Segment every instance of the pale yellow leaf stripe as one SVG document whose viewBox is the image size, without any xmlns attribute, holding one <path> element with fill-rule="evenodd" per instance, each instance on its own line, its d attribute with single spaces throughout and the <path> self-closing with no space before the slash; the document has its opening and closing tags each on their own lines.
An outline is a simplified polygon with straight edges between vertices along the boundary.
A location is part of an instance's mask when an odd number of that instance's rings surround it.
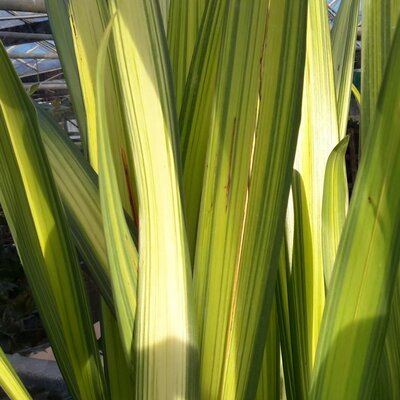
<svg viewBox="0 0 400 400">
<path fill-rule="evenodd" d="M 28 400 L 32 398 L 27 391 L 23 384 L 17 375 L 14 369 L 8 360 L 0 346 L 0 385 L 4 390 L 10 398 L 12 400 Z"/>
</svg>

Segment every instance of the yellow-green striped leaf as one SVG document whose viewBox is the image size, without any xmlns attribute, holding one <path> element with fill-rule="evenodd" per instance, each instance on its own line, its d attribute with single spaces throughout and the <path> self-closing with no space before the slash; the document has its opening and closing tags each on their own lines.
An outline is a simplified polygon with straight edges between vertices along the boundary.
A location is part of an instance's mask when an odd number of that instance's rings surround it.
<svg viewBox="0 0 400 400">
<path fill-rule="evenodd" d="M 78 122 L 82 145 L 83 150 L 86 158 L 88 154 L 87 133 L 87 117 L 84 104 L 76 57 L 70 26 L 68 22 L 68 0 L 64 0 L 56 2 L 49 0 L 45 0 L 46 10 L 48 14 L 52 32 L 56 45 L 66 81 L 68 85 L 68 90 Z"/>
<path fill-rule="evenodd" d="M 91 166 L 96 172 L 98 168 L 97 143 L 97 116 L 95 79 L 98 50 L 109 18 L 109 6 L 106 0 L 68 0 L 67 15 L 63 14 L 62 20 L 57 20 L 61 27 L 55 26 L 56 30 L 67 31 L 72 38 L 76 57 L 80 81 L 86 114 L 88 135 L 87 133 L 88 156 Z M 114 50 L 111 44 L 107 53 L 105 79 L 104 83 L 108 101 L 105 108 L 107 115 L 108 129 L 113 132 L 113 139 L 110 143 L 117 175 L 118 188 L 122 199 L 125 211 L 133 218 L 135 212 L 133 199 L 135 195 L 132 174 L 132 160 L 127 143 L 127 135 L 120 90 L 120 83 L 117 76 L 118 67 L 114 63 Z M 57 0 L 46 0 L 51 6 L 50 12 L 59 5 Z M 59 48 L 60 54 L 66 50 L 61 42 Z M 56 46 L 58 37 L 56 36 Z"/>
<path fill-rule="evenodd" d="M 314 265 L 311 261 L 312 257 L 313 246 L 311 228 L 310 214 L 307 202 L 305 185 L 299 172 L 295 170 L 293 176 L 292 183 L 293 217 L 294 224 L 293 239 L 292 267 L 288 285 L 288 296 L 291 345 L 291 359 L 293 364 L 294 378 L 294 388 L 295 398 L 306 399 L 308 394 L 311 371 L 312 360 L 311 345 L 312 322 L 315 317 L 314 312 L 319 311 L 320 303 L 315 304 L 315 299 L 310 294 L 310 290 L 313 286 L 315 278 L 313 272 Z"/>
<path fill-rule="evenodd" d="M 303 240 L 309 249 L 298 249 L 294 248 L 292 252 L 302 254 L 303 263 L 295 266 L 302 271 L 300 275 L 306 273 L 304 282 L 297 282 L 302 288 L 298 294 L 304 296 L 304 301 L 299 299 L 307 309 L 295 313 L 296 318 L 308 318 L 300 324 L 303 328 L 307 338 L 300 348 L 305 359 L 299 361 L 303 368 L 307 368 L 310 375 L 316 350 L 323 310 L 325 296 L 322 245 L 322 204 L 325 169 L 329 155 L 339 140 L 332 54 L 326 0 L 308 0 L 308 10 L 306 65 L 303 95 L 302 118 L 296 155 L 295 168 L 299 174 L 299 181 L 304 190 L 304 197 L 301 202 L 307 210 L 299 211 L 298 215 L 302 216 L 301 223 L 310 228 L 310 238 Z M 307 393 L 307 385 L 304 385 L 305 393 Z M 303 244 L 301 239 L 298 244 Z M 301 347 L 306 344 L 306 348 Z"/>
<path fill-rule="evenodd" d="M 400 323 L 400 276 L 398 271 L 395 286 L 394 293 L 391 305 L 389 320 L 386 333 L 384 349 L 381 359 L 378 376 L 376 380 L 374 398 L 385 399 L 396 399 L 400 397 L 400 387 L 398 383 L 400 375 L 400 345 L 399 341 Z"/>
<path fill-rule="evenodd" d="M 361 150 L 364 150 L 367 140 L 368 134 L 373 132 L 370 128 L 370 124 L 376 110 L 378 97 L 394 33 L 398 19 L 400 15 L 400 0 L 362 0 L 362 32 L 361 77 L 362 103 L 361 108 L 361 131 L 360 140 Z"/>
<path fill-rule="evenodd" d="M 0 348 L 0 385 L 11 400 L 30 400 L 31 397 L 12 366 L 8 360 L 1 347 Z"/>
<path fill-rule="evenodd" d="M 105 398 L 103 374 L 96 343 L 80 268 L 68 228 L 61 203 L 58 196 L 40 136 L 36 112 L 2 46 L 0 47 L 0 199 L 36 302 L 62 372 L 72 395 L 78 399 Z"/>
<path fill-rule="evenodd" d="M 346 133 L 350 103 L 351 93 L 351 88 L 353 77 L 354 63 L 360 2 L 359 0 L 354 0 L 350 1 L 345 1 L 341 2 L 339 10 L 335 18 L 334 25 L 331 32 L 332 44 L 332 54 L 334 69 L 335 84 L 337 101 L 338 124 L 339 130 L 339 138 L 343 139 Z"/>
<path fill-rule="evenodd" d="M 181 200 L 181 184 L 180 155 L 178 149 L 179 132 L 173 91 L 171 67 L 168 57 L 167 42 L 159 7 L 156 1 L 132 0 L 111 0 L 111 9 L 117 13 L 113 34 L 124 100 L 124 107 L 134 163 L 139 202 L 139 257 L 138 280 L 138 304 L 135 331 L 135 347 L 136 355 L 135 372 L 136 398 L 153 398 L 194 397 L 197 392 L 197 353 L 196 332 L 190 261 L 186 237 Z"/>
<path fill-rule="evenodd" d="M 48 113 L 39 106 L 37 110 L 42 138 L 56 184 L 68 217 L 68 221 L 73 235 L 75 244 L 86 263 L 93 279 L 109 307 L 114 309 L 104 233 L 102 217 L 100 207 L 100 200 L 96 173 L 92 169 L 77 148 Z"/>
<path fill-rule="evenodd" d="M 168 24 L 170 12 L 170 6 L 171 0 L 158 0 L 160 5 L 161 14 L 164 26 L 165 31 L 167 32 L 168 28 Z"/>
<path fill-rule="evenodd" d="M 376 134 L 369 129 L 372 120 L 376 111 L 378 96 L 381 86 L 391 44 L 393 40 L 394 30 L 400 14 L 400 0 L 386 0 L 382 1 L 364 0 L 362 4 L 363 21 L 362 30 L 362 75 L 361 129 L 360 142 L 362 146 L 361 150 L 365 149 L 370 134 Z M 396 336 L 400 335 L 400 328 L 398 322 L 398 301 L 393 301 L 386 340 L 378 378 L 376 384 L 377 395 L 383 398 L 392 396 L 396 397 L 397 382 L 399 378 L 399 363 L 394 362 L 399 351 Z M 395 294 L 400 291 L 400 282 L 398 277 L 396 281 Z M 396 294 L 394 298 L 399 298 Z"/>
<path fill-rule="evenodd" d="M 112 27 L 112 22 L 110 22 L 100 46 L 97 64 L 96 106 L 98 111 L 98 119 L 97 123 L 98 131 L 99 182 L 101 206 L 108 257 L 115 305 L 122 343 L 123 350 L 125 354 L 127 364 L 130 369 L 129 373 L 133 374 L 133 357 L 134 345 L 133 341 L 136 312 L 138 258 L 135 246 L 126 222 L 121 198 L 119 193 L 115 166 L 114 166 L 107 126 L 106 95 L 104 84 L 106 59 L 108 42 Z"/>
<path fill-rule="evenodd" d="M 191 63 L 193 51 L 195 46 L 204 11 L 206 0 L 193 0 L 190 2 L 183 2 L 180 0 L 171 0 L 170 16 L 168 24 L 168 43 L 174 79 L 177 107 L 180 111 L 183 98 L 187 77 Z"/>
<path fill-rule="evenodd" d="M 346 168 L 345 157 L 349 140 L 349 136 L 345 136 L 333 150 L 328 159 L 325 173 L 322 209 L 322 240 L 325 284 L 328 290 L 331 277 L 343 226 L 346 218 L 349 198 Z"/>
<path fill-rule="evenodd" d="M 271 1 L 269 5 L 263 1 L 246 2 L 238 1 L 223 1 L 207 16 L 210 20 L 209 41 L 216 44 L 214 62 L 218 67 L 209 69 L 213 94 L 210 98 L 213 113 L 208 114 L 210 138 L 206 163 L 194 268 L 198 319 L 200 326 L 200 395 L 205 398 L 253 398 L 256 394 L 276 280 L 277 264 L 273 262 L 278 256 L 283 233 L 283 227 L 299 119 L 304 58 L 306 2 Z"/>
<path fill-rule="evenodd" d="M 313 377 L 311 398 L 315 399 L 372 398 L 375 381 L 383 348 L 390 307 L 400 260 L 398 241 L 400 230 L 400 192 L 396 189 L 400 176 L 400 160 L 398 156 L 400 149 L 400 93 L 397 88 L 400 83 L 399 75 L 400 65 L 400 23 L 398 23 L 389 60 L 367 142 L 361 162 L 348 214 L 340 243 L 329 290 Z"/>
<path fill-rule="evenodd" d="M 124 346 L 122 342 L 118 323 L 115 316 L 103 301 L 101 304 L 101 332 L 103 348 L 103 357 L 105 370 L 106 380 L 111 399 L 135 399 L 134 394 L 135 390 L 134 386 L 132 366 L 126 356 Z"/>
<path fill-rule="evenodd" d="M 259 380 L 257 389 L 256 398 L 258 400 L 281 400 L 280 363 L 280 348 L 278 324 L 276 305 L 275 299 L 274 301 L 268 327 L 268 332 L 267 337 Z"/>
<path fill-rule="evenodd" d="M 277 318 L 279 329 L 279 336 L 281 348 L 282 362 L 286 399 L 291 400 L 297 398 L 296 391 L 295 370 L 293 358 L 291 332 L 291 319 L 289 313 L 290 268 L 286 238 L 286 233 L 281 249 L 279 257 L 278 276 L 276 290 Z"/>
<path fill-rule="evenodd" d="M 352 83 L 351 89 L 354 96 L 356 100 L 359 107 L 360 109 L 361 103 L 361 94 L 357 87 L 353 84 Z"/>
<path fill-rule="evenodd" d="M 181 108 L 180 117 L 184 196 L 185 202 L 185 216 L 189 246 L 192 260 L 194 259 L 199 213 L 203 184 L 204 173 L 206 165 L 206 156 L 209 139 L 211 132 L 211 118 L 213 114 L 214 100 L 214 90 L 217 83 L 217 60 L 220 49 L 222 30 L 225 23 L 223 15 L 224 9 L 221 2 L 209 1 L 205 9 L 204 21 L 199 33 L 198 42 L 193 54 L 192 63 L 185 90 L 183 103 Z"/>
</svg>

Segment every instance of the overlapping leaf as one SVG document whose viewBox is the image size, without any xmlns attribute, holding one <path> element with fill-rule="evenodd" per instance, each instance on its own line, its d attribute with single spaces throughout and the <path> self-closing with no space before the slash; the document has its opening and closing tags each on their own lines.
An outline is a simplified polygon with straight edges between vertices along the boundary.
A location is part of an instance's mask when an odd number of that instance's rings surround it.
<svg viewBox="0 0 400 400">
<path fill-rule="evenodd" d="M 197 392 L 197 350 L 194 305 L 191 277 L 191 268 L 182 209 L 180 154 L 178 148 L 179 134 L 172 82 L 172 74 L 167 52 L 167 42 L 158 4 L 154 1 L 126 0 L 114 0 L 109 3 L 113 11 L 117 12 L 113 33 L 124 102 L 123 106 L 129 131 L 130 147 L 133 156 L 139 201 L 139 236 L 138 301 L 135 336 L 136 356 L 135 370 L 136 398 L 181 397 L 194 397 Z"/>
<path fill-rule="evenodd" d="M 400 127 L 400 95 L 398 90 L 400 62 L 400 24 L 398 24 L 375 114 L 372 122 L 348 214 L 340 243 L 336 260 L 319 342 L 318 355 L 313 376 L 312 398 L 318 399 L 359 398 L 371 398 L 383 348 L 390 307 L 398 269 L 400 255 L 398 244 L 400 229 L 400 192 L 395 189 L 400 176 L 400 138 L 398 134 Z"/>
<path fill-rule="evenodd" d="M 348 187 L 345 158 L 349 137 L 345 136 L 333 150 L 328 159 L 325 173 L 322 212 L 322 229 L 321 233 L 322 237 L 323 254 L 323 258 L 325 274 L 325 284 L 328 289 L 329 284 L 343 227 L 346 218 L 348 205 Z"/>
<path fill-rule="evenodd" d="M 112 26 L 111 21 L 101 44 L 97 64 L 96 78 L 97 82 L 96 89 L 97 95 L 96 99 L 98 114 L 98 148 L 100 196 L 108 258 L 116 312 L 122 344 L 130 374 L 133 376 L 133 356 L 134 346 L 133 341 L 136 312 L 138 255 L 126 221 L 118 186 L 107 127 L 107 119 L 104 80 L 105 76 L 105 67 L 108 41 Z M 106 309 L 106 328 L 118 331 L 113 325 Z"/>
<path fill-rule="evenodd" d="M 308 386 L 315 355 L 324 305 L 325 293 L 322 239 L 322 206 L 325 169 L 329 155 L 339 140 L 333 66 L 330 36 L 326 4 L 325 0 L 308 0 L 308 11 L 306 61 L 302 108 L 302 118 L 297 147 L 295 165 L 296 171 L 293 191 L 295 203 L 294 224 L 293 230 L 295 238 L 293 244 L 292 282 L 289 286 L 292 311 L 290 316 L 296 328 L 293 332 L 292 343 L 294 354 L 294 371 L 302 371 L 296 376 L 297 382 L 296 392 L 303 398 L 308 394 Z"/>
<path fill-rule="evenodd" d="M 41 135 L 56 184 L 66 211 L 74 239 L 75 244 L 86 263 L 95 282 L 101 294 L 111 308 L 114 308 L 108 264 L 100 205 L 100 200 L 97 180 L 97 176 L 77 148 L 60 129 L 56 122 L 45 110 L 38 108 L 38 113 Z"/>
<path fill-rule="evenodd" d="M 72 395 L 76 398 L 105 398 L 102 366 L 100 362 L 79 265 L 66 222 L 62 206 L 57 193 L 40 136 L 35 109 L 26 94 L 2 45 L 0 51 L 0 66 L 2 79 L 0 79 L 0 198 L 3 207 L 37 305 L 58 361 Z"/>
<path fill-rule="evenodd" d="M 206 86 L 198 91 L 211 90 L 210 100 L 211 104 L 206 132 L 210 132 L 207 158 L 204 165 L 201 159 L 197 170 L 205 169 L 194 269 L 197 304 L 197 315 L 200 326 L 199 342 L 201 351 L 200 382 L 201 396 L 208 398 L 251 398 L 255 396 L 260 372 L 270 310 L 275 287 L 277 266 L 274 262 L 280 247 L 300 111 L 300 98 L 304 58 L 306 2 L 270 2 L 258 1 L 250 3 L 238 1 L 219 2 L 206 17 L 208 41 L 214 45 L 215 57 L 211 61 L 218 66 L 204 66 L 199 79 Z"/>
<path fill-rule="evenodd" d="M 332 56 L 334 68 L 335 85 L 336 91 L 339 134 L 339 138 L 343 139 L 346 133 L 349 109 L 350 105 L 351 86 L 353 78 L 354 62 L 354 57 L 355 53 L 360 4 L 359 0 L 352 1 L 343 1 L 335 18 L 334 24 L 331 35 L 332 37 Z"/>
</svg>

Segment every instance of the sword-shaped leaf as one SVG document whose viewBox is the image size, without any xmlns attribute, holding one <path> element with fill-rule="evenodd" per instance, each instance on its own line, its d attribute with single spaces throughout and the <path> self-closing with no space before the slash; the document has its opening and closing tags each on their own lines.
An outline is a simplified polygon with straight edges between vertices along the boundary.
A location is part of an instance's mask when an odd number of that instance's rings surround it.
<svg viewBox="0 0 400 400">
<path fill-rule="evenodd" d="M 400 63 L 400 23 L 398 23 L 389 60 L 360 166 L 348 214 L 339 247 L 327 300 L 318 348 L 318 355 L 314 371 L 311 399 L 371 398 L 383 348 L 390 307 L 400 260 L 398 241 L 400 230 L 400 193 L 397 189 L 397 184 L 400 178 L 400 137 L 398 133 L 400 129 L 400 92 L 398 92 Z"/>
<path fill-rule="evenodd" d="M 197 392 L 197 353 L 196 332 L 190 260 L 187 243 L 181 198 L 181 179 L 178 123 L 173 91 L 171 67 L 168 56 L 167 42 L 159 7 L 155 0 L 111 0 L 110 4 L 113 11 L 117 12 L 113 33 L 124 100 L 124 106 L 135 169 L 139 203 L 139 257 L 138 280 L 138 304 L 135 331 L 135 349 L 136 353 L 135 380 L 137 398 L 154 398 L 195 397 Z"/>
<path fill-rule="evenodd" d="M 87 129 L 87 117 L 84 104 L 83 97 L 76 56 L 70 26 L 68 20 L 68 6 L 69 0 L 63 0 L 56 2 L 49 0 L 45 0 L 46 10 L 48 14 L 52 32 L 56 43 L 65 79 L 68 85 L 68 90 L 78 122 L 82 145 L 85 156 L 88 156 Z"/>
<path fill-rule="evenodd" d="M 373 133 L 370 128 L 370 124 L 376 110 L 378 97 L 381 87 L 383 76 L 386 66 L 397 21 L 400 15 L 400 0 L 362 0 L 362 42 L 361 65 L 361 87 L 362 92 L 361 115 L 361 131 L 360 140 L 361 152 L 364 150 L 369 132 Z"/>
<path fill-rule="evenodd" d="M 84 104 L 86 110 L 88 158 L 93 169 L 97 171 L 98 167 L 97 144 L 97 116 L 95 80 L 97 57 L 100 45 L 109 17 L 108 1 L 102 0 L 67 0 L 67 7 L 59 8 L 59 0 L 46 0 L 51 12 L 56 7 L 57 13 L 62 12 L 62 17 L 58 19 L 52 24 L 56 31 L 62 31 L 55 37 L 56 41 L 65 31 L 72 37 L 77 63 Z M 104 83 L 108 101 L 104 110 L 107 114 L 108 128 L 113 134 L 111 145 L 112 152 L 117 174 L 118 188 L 121 194 L 125 211 L 132 217 L 135 213 L 132 201 L 133 193 L 131 187 L 133 187 L 131 155 L 128 148 L 126 140 L 127 136 L 120 89 L 120 83 L 117 76 L 118 69 L 114 62 L 112 45 L 108 47 L 105 78 Z M 61 41 L 59 48 L 60 55 L 67 50 Z M 70 52 L 66 52 L 65 58 L 70 56 Z"/>
<path fill-rule="evenodd" d="M 347 147 L 349 140 L 349 136 L 345 136 L 333 150 L 328 159 L 325 173 L 322 209 L 322 235 L 323 257 L 325 276 L 325 285 L 328 290 L 332 272 L 341 235 L 343 226 L 346 218 L 349 198 L 345 158 Z"/>
<path fill-rule="evenodd" d="M 381 399 L 396 399 L 400 397 L 400 387 L 399 383 L 400 373 L 400 345 L 399 341 L 400 325 L 400 275 L 398 271 L 394 291 L 386 334 L 384 350 L 381 359 L 378 376 L 376 380 L 374 398 Z"/>
<path fill-rule="evenodd" d="M 292 345 L 291 320 L 289 313 L 289 301 L 290 269 L 287 244 L 286 239 L 287 234 L 285 232 L 285 237 L 280 251 L 276 292 L 277 316 L 279 331 L 279 336 L 281 348 L 282 362 L 286 398 L 289 400 L 293 400 L 298 397 L 298 393 L 296 389 L 296 374 L 294 368 Z"/>
<path fill-rule="evenodd" d="M 350 103 L 351 93 L 351 87 L 353 78 L 354 60 L 356 44 L 358 20 L 360 4 L 359 0 L 353 0 L 351 1 L 345 1 L 341 2 L 340 7 L 335 19 L 331 34 L 332 40 L 332 54 L 334 69 L 335 83 L 337 102 L 338 121 L 339 133 L 339 138 L 343 139 L 346 133 Z"/>
<path fill-rule="evenodd" d="M 212 82 L 211 112 L 208 116 L 211 132 L 206 163 L 194 268 L 201 351 L 200 392 L 204 398 L 253 398 L 256 394 L 276 280 L 277 262 L 282 236 L 299 120 L 304 57 L 306 12 L 306 2 L 272 1 L 268 4 L 264 1 L 223 1 L 207 16 L 210 20 L 209 41 L 215 44 L 215 56 L 210 62 L 217 63 L 217 69 L 210 68 L 211 75 L 205 77 Z"/>
<path fill-rule="evenodd" d="M 134 399 L 135 388 L 133 378 L 132 361 L 127 359 L 125 348 L 121 336 L 117 319 L 106 304 L 102 301 L 101 308 L 101 332 L 103 347 L 103 357 L 105 369 L 105 373 L 110 394 L 110 399 Z"/>
<path fill-rule="evenodd" d="M 110 139 L 107 127 L 106 94 L 104 83 L 107 48 L 112 27 L 112 22 L 110 22 L 100 46 L 97 63 L 96 80 L 96 105 L 98 112 L 97 116 L 98 138 L 99 180 L 101 206 L 108 257 L 117 319 L 119 325 L 123 348 L 127 363 L 131 369 L 129 373 L 133 375 L 133 357 L 134 345 L 133 341 L 137 298 L 137 277 L 138 257 L 136 249 L 125 218 L 122 201 L 120 196 L 110 143 Z"/>
<path fill-rule="evenodd" d="M 87 265 L 91 275 L 101 294 L 110 308 L 114 309 L 104 233 L 102 217 L 100 207 L 100 201 L 97 175 L 76 147 L 48 113 L 39 106 L 37 110 L 42 138 L 56 184 L 68 217 L 68 221 L 74 238 L 74 242 Z"/>
<path fill-rule="evenodd" d="M 11 400 L 30 400 L 31 397 L 23 384 L 19 378 L 16 372 L 7 358 L 0 346 L 0 385 Z"/>
<path fill-rule="evenodd" d="M 303 397 L 308 393 L 308 384 L 314 360 L 324 306 L 325 293 L 322 242 L 322 206 L 325 169 L 329 155 L 339 141 L 332 55 L 326 0 L 309 0 L 308 7 L 307 42 L 301 125 L 296 155 L 295 168 L 298 174 L 297 179 L 303 195 L 296 197 L 300 202 L 295 206 L 305 208 L 296 212 L 297 216 L 298 230 L 304 231 L 294 243 L 293 254 L 293 266 L 292 275 L 302 279 L 292 285 L 297 288 L 293 298 L 295 310 L 293 317 L 297 319 L 296 323 L 302 335 L 307 335 L 298 345 L 299 351 L 295 371 L 307 369 L 298 377 L 305 380 L 301 383 Z M 302 237 L 307 232 L 308 237 Z"/>
<path fill-rule="evenodd" d="M 193 0 L 189 2 L 178 0 L 172 0 L 170 7 L 170 16 L 168 24 L 168 42 L 174 79 L 177 106 L 177 110 L 180 111 L 183 98 L 187 77 L 191 63 L 194 50 L 206 3 L 206 0 Z"/>
<path fill-rule="evenodd" d="M 259 380 L 257 389 L 256 398 L 258 400 L 281 400 L 281 385 L 280 380 L 281 380 L 279 332 L 278 325 L 278 320 L 276 306 L 276 301 L 274 300 L 268 328 L 268 332 L 267 337 Z"/>
<path fill-rule="evenodd" d="M 79 264 L 59 198 L 40 136 L 36 112 L 2 46 L 0 47 L 0 200 L 3 207 L 29 283 L 33 291 L 33 295 L 63 374 L 72 395 L 78 399 L 105 398 L 102 366 L 100 361 Z"/>
<path fill-rule="evenodd" d="M 193 54 L 192 63 L 185 90 L 183 102 L 180 113 L 181 142 L 183 171 L 183 182 L 185 205 L 185 216 L 190 253 L 193 260 L 195 250 L 198 225 L 198 221 L 202 192 L 208 144 L 211 133 L 212 119 L 215 94 L 214 90 L 217 83 L 217 71 L 218 65 L 216 61 L 219 53 L 222 31 L 225 22 L 223 17 L 224 9 L 221 2 L 209 1 L 204 13 L 204 21 L 198 37 L 198 42 Z"/>
</svg>

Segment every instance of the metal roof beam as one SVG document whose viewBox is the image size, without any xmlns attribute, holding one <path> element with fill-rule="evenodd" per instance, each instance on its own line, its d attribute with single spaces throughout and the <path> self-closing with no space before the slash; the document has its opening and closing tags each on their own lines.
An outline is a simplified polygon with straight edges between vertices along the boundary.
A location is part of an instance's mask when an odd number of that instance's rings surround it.
<svg viewBox="0 0 400 400">
<path fill-rule="evenodd" d="M 45 4 L 45 0 L 0 0 L 0 9 L 10 11 L 23 11 L 30 12 L 45 13 L 46 11 Z"/>
<path fill-rule="evenodd" d="M 30 41 L 52 40 L 53 38 L 51 34 L 36 33 L 14 32 L 4 31 L 0 31 L 0 38 L 5 39 L 5 38 L 10 39 L 16 39 Z"/>
<path fill-rule="evenodd" d="M 9 14 L 8 16 L 4 16 L 0 17 L 0 21 L 22 20 L 28 20 L 40 18 L 47 18 L 47 14 L 43 13 L 33 13 L 35 14 L 25 15 L 23 17 L 20 15 L 13 15 Z"/>
<path fill-rule="evenodd" d="M 22 53 L 10 52 L 8 54 L 11 59 L 57 59 L 59 58 L 57 53 L 47 52 L 49 53 L 41 53 L 43 54 L 37 53 L 28 53 L 30 52 Z"/>
<path fill-rule="evenodd" d="M 68 90 L 68 88 L 65 82 L 55 81 L 47 81 L 49 82 L 31 83 L 23 83 L 23 86 L 27 89 L 32 88 L 30 87 L 37 86 L 35 90 L 59 90 L 64 91 Z"/>
</svg>

